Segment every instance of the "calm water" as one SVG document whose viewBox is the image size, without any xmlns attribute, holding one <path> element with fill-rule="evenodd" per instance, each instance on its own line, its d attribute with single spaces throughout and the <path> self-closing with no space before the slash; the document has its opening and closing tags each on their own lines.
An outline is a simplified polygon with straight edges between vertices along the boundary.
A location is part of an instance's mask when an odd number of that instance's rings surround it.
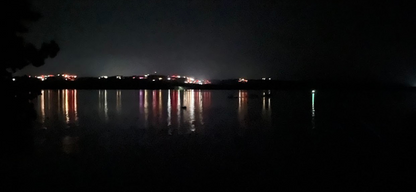
<svg viewBox="0 0 416 192">
<path fill-rule="evenodd" d="M 337 189 L 369 189 L 409 184 L 408 176 L 414 152 L 408 148 L 413 145 L 416 110 L 416 94 L 412 92 L 397 91 L 393 92 L 379 91 L 328 91 L 294 90 L 290 91 L 202 90 L 44 90 L 35 103 L 39 117 L 35 126 L 35 152 L 39 162 L 35 168 L 35 178 L 48 178 L 58 186 L 89 186 L 94 188 L 112 186 L 135 186 L 139 183 L 145 186 L 213 186 L 226 184 L 230 186 L 266 186 L 272 184 L 289 187 L 293 184 L 302 188 L 331 186 Z M 272 97 L 260 97 L 270 92 Z M 229 95 L 237 96 L 230 100 Z"/>
<path fill-rule="evenodd" d="M 68 128 L 77 127 L 83 127 L 83 129 L 127 129 L 131 128 L 138 129 L 144 129 L 167 130 L 165 134 L 178 134 L 205 133 L 208 129 L 218 126 L 237 126 L 243 129 L 253 125 L 265 128 L 271 128 L 272 102 L 272 98 L 263 98 L 249 99 L 249 95 L 248 91 L 212 91 L 190 90 L 183 91 L 173 90 L 64 90 L 44 90 L 36 102 L 37 109 L 39 117 L 39 123 L 46 129 L 51 128 L 64 127 Z M 240 98 L 230 99 L 226 98 L 231 94 Z M 252 92 L 256 94 L 260 95 L 264 92 Z M 186 105 L 186 110 L 181 107 Z"/>
</svg>

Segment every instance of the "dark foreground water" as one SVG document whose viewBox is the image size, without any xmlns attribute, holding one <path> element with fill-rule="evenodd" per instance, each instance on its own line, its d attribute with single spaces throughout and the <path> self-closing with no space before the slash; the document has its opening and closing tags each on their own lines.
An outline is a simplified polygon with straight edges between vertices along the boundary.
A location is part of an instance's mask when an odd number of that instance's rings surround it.
<svg viewBox="0 0 416 192">
<path fill-rule="evenodd" d="M 175 90 L 44 90 L 34 104 L 38 114 L 33 133 L 34 142 L 33 153 L 26 169 L 18 173 L 30 175 L 28 185 L 38 188 L 77 189 L 107 189 L 111 187 L 118 189 L 177 189 L 200 190 L 208 188 L 229 189 L 261 189 L 294 190 L 331 189 L 341 191 L 387 189 L 393 190 L 413 186 L 415 151 L 414 145 L 416 124 L 416 92 L 402 91 L 343 91 L 309 90 L 273 91 Z M 231 94 L 239 98 L 228 98 Z M 260 96 L 270 93 L 271 97 Z"/>
</svg>

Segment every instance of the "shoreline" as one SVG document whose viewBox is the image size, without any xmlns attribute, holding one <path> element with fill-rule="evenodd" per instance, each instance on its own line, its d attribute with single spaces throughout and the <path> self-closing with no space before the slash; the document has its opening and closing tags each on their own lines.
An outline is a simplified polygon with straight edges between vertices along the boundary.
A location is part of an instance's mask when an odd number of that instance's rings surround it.
<svg viewBox="0 0 416 192">
<path fill-rule="evenodd" d="M 278 81 L 271 81 L 265 82 L 257 81 L 242 83 L 227 83 L 205 84 L 201 85 L 197 84 L 190 84 L 174 82 L 155 82 L 143 81 L 121 80 L 87 80 L 65 81 L 42 81 L 26 80 L 28 81 L 4 82 L 2 83 L 7 90 L 12 91 L 28 90 L 51 89 L 82 89 L 86 90 L 101 89 L 132 89 L 130 90 L 139 89 L 190 89 L 213 90 L 304 90 L 308 89 L 313 90 L 313 89 L 326 90 L 416 90 L 415 87 L 393 84 L 374 84 L 352 83 L 322 83 L 300 82 Z"/>
</svg>

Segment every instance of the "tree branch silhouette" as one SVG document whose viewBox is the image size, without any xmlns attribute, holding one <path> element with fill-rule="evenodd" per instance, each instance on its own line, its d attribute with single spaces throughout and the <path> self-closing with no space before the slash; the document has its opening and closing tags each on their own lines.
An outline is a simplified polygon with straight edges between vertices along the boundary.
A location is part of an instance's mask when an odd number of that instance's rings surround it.
<svg viewBox="0 0 416 192">
<path fill-rule="evenodd" d="M 3 18 L 5 27 L 4 35 L 2 37 L 2 58 L 0 62 L 1 69 L 0 74 L 2 77 L 6 77 L 10 76 L 18 70 L 20 70 L 29 65 L 37 67 L 44 65 L 47 58 L 52 58 L 56 57 L 60 49 L 57 43 L 53 39 L 52 41 L 43 43 L 39 49 L 34 44 L 26 41 L 22 35 L 29 32 L 27 25 L 29 23 L 38 21 L 41 17 L 40 13 L 35 12 L 31 8 L 31 3 L 27 0 L 16 0 L 9 2 L 2 2 L 2 12 L 6 14 Z"/>
</svg>

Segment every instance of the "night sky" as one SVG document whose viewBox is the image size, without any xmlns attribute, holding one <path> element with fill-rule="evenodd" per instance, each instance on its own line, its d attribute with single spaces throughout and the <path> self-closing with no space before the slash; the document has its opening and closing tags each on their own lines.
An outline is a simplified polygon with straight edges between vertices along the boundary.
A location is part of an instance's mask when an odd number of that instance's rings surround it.
<svg viewBox="0 0 416 192">
<path fill-rule="evenodd" d="M 149 73 L 156 71 L 161 74 L 191 75 L 199 78 L 220 79 L 241 77 L 252 78 L 271 77 L 284 80 L 302 80 L 325 79 L 348 81 L 383 81 L 416 84 L 415 23 L 416 14 L 415 7 L 399 1 L 378 1 L 374 4 L 366 3 L 362 1 L 337 1 L 324 3 L 320 1 L 241 1 L 186 1 L 160 0 L 144 1 L 122 0 L 35 0 L 32 8 L 41 13 L 44 18 L 30 25 L 30 32 L 27 36 L 28 40 L 40 45 L 44 41 L 55 39 L 62 49 L 56 58 L 47 60 L 45 65 L 38 68 L 28 67 L 16 74 L 52 74 L 65 72 L 82 76 L 117 75 L 133 75 Z"/>
</svg>

